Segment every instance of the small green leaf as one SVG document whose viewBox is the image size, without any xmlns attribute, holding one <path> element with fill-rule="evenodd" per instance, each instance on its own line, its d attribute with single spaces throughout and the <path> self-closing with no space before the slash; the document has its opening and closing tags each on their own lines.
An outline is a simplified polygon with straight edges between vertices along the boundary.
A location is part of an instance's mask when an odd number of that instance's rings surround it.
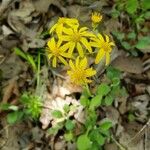
<svg viewBox="0 0 150 150">
<path fill-rule="evenodd" d="M 138 5 L 138 0 L 127 0 L 126 5 L 126 10 L 129 14 L 133 14 L 137 11 Z"/>
<path fill-rule="evenodd" d="M 136 38 L 136 33 L 135 32 L 132 32 L 128 33 L 128 37 L 127 35 L 128 39 L 130 39 L 132 40 Z"/>
<path fill-rule="evenodd" d="M 80 102 L 82 106 L 86 107 L 89 106 L 89 99 L 83 95 L 80 97 Z"/>
<path fill-rule="evenodd" d="M 65 124 L 66 129 L 69 130 L 73 130 L 75 127 L 75 122 L 71 120 L 67 120 Z"/>
<path fill-rule="evenodd" d="M 16 112 L 9 113 L 7 116 L 7 121 L 9 124 L 13 124 L 22 119 L 23 115 L 23 112 L 21 111 L 14 111 Z"/>
<path fill-rule="evenodd" d="M 89 138 L 88 139 L 87 135 L 80 135 L 77 140 L 77 148 L 80 150 L 86 150 L 90 148 L 91 146 L 91 142 Z"/>
<path fill-rule="evenodd" d="M 128 42 L 124 41 L 120 43 L 122 44 L 122 45 L 125 50 L 131 50 L 132 47 L 131 46 Z"/>
<path fill-rule="evenodd" d="M 100 130 L 105 131 L 109 130 L 112 126 L 112 122 L 108 120 L 104 120 L 100 125 Z"/>
<path fill-rule="evenodd" d="M 100 146 L 104 145 L 105 141 L 106 138 L 102 136 L 98 129 L 94 129 L 96 130 L 92 130 L 90 134 L 89 134 L 91 141 L 97 142 L 99 146 L 100 144 Z"/>
<path fill-rule="evenodd" d="M 148 37 L 143 37 L 139 39 L 138 43 L 136 44 L 136 48 L 138 48 L 140 50 L 148 49 L 147 50 L 149 53 L 150 45 L 150 36 L 146 36 Z"/>
<path fill-rule="evenodd" d="M 26 55 L 22 50 L 18 48 L 14 48 L 15 53 L 19 56 L 20 56 L 26 60 L 27 60 L 27 56 Z"/>
<path fill-rule="evenodd" d="M 34 71 L 37 71 L 37 67 L 33 58 L 31 55 L 27 54 L 27 59 L 28 61 L 31 65 Z"/>
<path fill-rule="evenodd" d="M 111 86 L 118 86 L 120 83 L 120 79 L 119 78 L 115 78 L 115 76 L 112 80 L 112 82 Z"/>
<path fill-rule="evenodd" d="M 73 138 L 73 133 L 72 132 L 68 132 L 64 134 L 65 140 L 67 141 L 71 141 Z"/>
<path fill-rule="evenodd" d="M 146 10 L 150 9 L 150 1 L 148 0 L 142 0 L 141 3 L 143 9 Z"/>
<path fill-rule="evenodd" d="M 9 110 L 9 107 L 12 106 L 8 103 L 1 103 L 0 106 L 0 110 Z"/>
<path fill-rule="evenodd" d="M 111 95 L 107 95 L 109 96 L 106 96 L 104 102 L 105 100 L 105 105 L 108 106 L 112 105 L 114 99 L 113 98 Z"/>
<path fill-rule="evenodd" d="M 125 38 L 125 34 L 121 32 L 113 31 L 112 34 L 120 41 L 121 41 Z"/>
<path fill-rule="evenodd" d="M 150 17 L 150 11 L 146 11 L 148 12 L 145 12 L 144 17 L 145 19 L 149 19 Z"/>
<path fill-rule="evenodd" d="M 106 71 L 106 73 L 107 77 L 111 80 L 113 80 L 113 78 L 120 78 L 121 74 L 121 72 L 117 69 L 111 66 L 109 66 Z"/>
<path fill-rule="evenodd" d="M 110 91 L 111 89 L 110 88 L 107 84 L 103 83 L 99 85 L 97 89 L 97 94 L 103 96 L 107 95 Z"/>
<path fill-rule="evenodd" d="M 70 106 L 66 104 L 65 104 L 63 110 L 64 108 L 64 110 L 67 114 L 70 110 Z"/>
<path fill-rule="evenodd" d="M 62 118 L 63 117 L 62 112 L 58 110 L 54 110 L 52 113 L 52 116 L 56 118 Z"/>
<path fill-rule="evenodd" d="M 90 109 L 95 109 L 93 108 L 97 107 L 101 105 L 102 97 L 101 95 L 97 95 L 91 99 L 90 105 Z"/>
</svg>

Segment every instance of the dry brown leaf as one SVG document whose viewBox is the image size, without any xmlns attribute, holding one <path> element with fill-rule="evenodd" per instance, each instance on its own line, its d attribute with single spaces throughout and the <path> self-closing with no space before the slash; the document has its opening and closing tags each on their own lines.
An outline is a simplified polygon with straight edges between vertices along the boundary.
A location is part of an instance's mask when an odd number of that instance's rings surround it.
<svg viewBox="0 0 150 150">
<path fill-rule="evenodd" d="M 142 127 L 141 125 L 135 122 L 131 123 L 129 123 L 124 125 L 125 129 L 123 133 L 122 131 L 120 138 L 119 136 L 119 142 L 129 150 L 144 150 L 143 138 L 136 139 L 135 141 L 131 141 L 131 139 L 139 132 Z"/>
<path fill-rule="evenodd" d="M 11 79 L 8 83 L 8 84 L 3 90 L 3 96 L 2 103 L 7 103 L 9 99 L 10 99 L 13 94 L 16 94 L 14 95 L 19 96 L 19 92 L 18 88 L 17 81 L 16 79 Z"/>
<path fill-rule="evenodd" d="M 139 74 L 143 72 L 143 69 L 142 62 L 139 58 L 129 57 L 121 56 L 117 58 L 112 62 L 112 64 L 113 66 L 118 69 L 122 71 L 132 73 Z"/>
</svg>

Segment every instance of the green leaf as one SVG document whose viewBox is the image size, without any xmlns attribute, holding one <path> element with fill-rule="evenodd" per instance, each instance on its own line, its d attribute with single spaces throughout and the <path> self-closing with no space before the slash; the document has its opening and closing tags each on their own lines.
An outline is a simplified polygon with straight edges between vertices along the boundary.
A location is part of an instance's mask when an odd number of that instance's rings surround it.
<svg viewBox="0 0 150 150">
<path fill-rule="evenodd" d="M 56 135 L 60 129 L 62 129 L 64 125 L 62 123 L 58 123 L 55 127 L 52 127 L 48 129 L 48 133 L 51 135 Z"/>
<path fill-rule="evenodd" d="M 12 106 L 8 103 L 1 103 L 0 106 L 0 110 L 9 110 L 9 107 Z"/>
<path fill-rule="evenodd" d="M 107 95 L 110 91 L 112 89 L 105 83 L 103 83 L 99 85 L 97 89 L 97 94 L 103 96 Z"/>
<path fill-rule="evenodd" d="M 104 120 L 104 122 L 103 120 L 101 124 L 100 122 L 100 129 L 101 131 L 105 131 L 109 130 L 112 126 L 112 122 L 109 120 Z"/>
<path fill-rule="evenodd" d="M 105 105 L 108 106 L 112 105 L 114 99 L 113 98 L 111 95 L 107 95 L 109 96 L 106 96 L 104 102 L 105 100 Z"/>
<path fill-rule="evenodd" d="M 150 1 L 148 0 L 142 0 L 141 3 L 143 9 L 146 10 L 150 9 Z"/>
<path fill-rule="evenodd" d="M 115 78 L 115 76 L 112 80 L 112 82 L 111 86 L 118 86 L 120 83 L 120 79 L 119 78 Z"/>
<path fill-rule="evenodd" d="M 66 104 L 65 104 L 63 108 L 66 113 L 68 113 L 70 110 L 70 106 Z"/>
<path fill-rule="evenodd" d="M 23 112 L 21 111 L 14 111 L 16 112 L 9 113 L 7 116 L 7 121 L 9 124 L 13 124 L 22 119 L 23 115 Z"/>
<path fill-rule="evenodd" d="M 82 106 L 86 107 L 89 106 L 89 99 L 83 95 L 80 97 L 80 102 Z"/>
<path fill-rule="evenodd" d="M 120 41 L 121 41 L 125 38 L 125 34 L 121 32 L 115 31 L 113 31 L 112 34 Z"/>
<path fill-rule="evenodd" d="M 106 71 L 106 73 L 107 77 L 111 80 L 113 80 L 113 78 L 120 78 L 121 77 L 121 73 L 118 69 L 114 68 L 111 66 L 109 66 Z"/>
<path fill-rule="evenodd" d="M 146 11 L 148 12 L 145 12 L 144 17 L 145 19 L 149 19 L 150 17 L 150 11 Z"/>
<path fill-rule="evenodd" d="M 86 150 L 90 148 L 91 146 L 91 142 L 89 138 L 88 139 L 87 135 L 80 135 L 77 140 L 77 148 L 80 150 Z"/>
<path fill-rule="evenodd" d="M 140 38 L 137 44 L 136 43 L 136 48 L 137 48 L 142 51 L 145 49 L 148 49 L 145 51 L 149 52 L 150 50 L 150 36 L 148 36 Z"/>
<path fill-rule="evenodd" d="M 124 41 L 120 43 L 122 44 L 122 45 L 125 50 L 131 50 L 132 47 L 131 46 L 128 42 Z"/>
<path fill-rule="evenodd" d="M 58 110 L 54 110 L 52 113 L 52 116 L 56 118 L 62 118 L 63 117 L 62 112 Z"/>
<path fill-rule="evenodd" d="M 138 5 L 138 0 L 127 0 L 126 5 L 126 10 L 129 14 L 133 14 L 137 11 Z"/>
<path fill-rule="evenodd" d="M 129 40 L 130 38 L 132 40 L 136 38 L 136 33 L 134 32 L 130 32 L 130 34 L 129 32 L 127 36 Z"/>
<path fill-rule="evenodd" d="M 104 146 L 105 140 L 106 138 L 101 135 L 101 132 L 100 134 L 98 129 L 94 129 L 96 130 L 92 130 L 90 134 L 89 134 L 91 141 L 94 141 L 98 143 L 98 145 L 102 146 L 103 144 Z"/>
<path fill-rule="evenodd" d="M 22 50 L 18 48 L 14 48 L 15 53 L 19 56 L 25 59 L 26 60 L 27 60 L 27 56 L 26 55 Z"/>
<path fill-rule="evenodd" d="M 95 109 L 93 108 L 97 107 L 101 105 L 102 97 L 101 95 L 97 95 L 91 99 L 90 105 L 90 109 Z"/>
<path fill-rule="evenodd" d="M 31 55 L 27 54 L 27 59 L 28 61 L 31 65 L 34 71 L 37 71 L 37 67 L 33 58 Z"/>
<path fill-rule="evenodd" d="M 67 141 L 71 141 L 73 138 L 73 133 L 72 132 L 68 132 L 64 134 L 65 140 Z"/>
<path fill-rule="evenodd" d="M 65 126 L 67 130 L 73 130 L 75 127 L 75 122 L 71 120 L 67 120 L 65 123 Z"/>
</svg>

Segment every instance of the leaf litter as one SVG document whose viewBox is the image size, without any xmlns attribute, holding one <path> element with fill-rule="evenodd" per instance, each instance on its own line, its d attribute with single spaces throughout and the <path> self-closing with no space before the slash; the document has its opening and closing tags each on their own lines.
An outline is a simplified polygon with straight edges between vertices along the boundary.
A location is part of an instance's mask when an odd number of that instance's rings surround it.
<svg viewBox="0 0 150 150">
<path fill-rule="evenodd" d="M 13 53 L 12 49 L 17 46 L 23 50 L 23 51 L 34 52 L 38 49 L 44 47 L 46 42 L 40 36 L 44 31 L 48 29 L 50 25 L 56 17 L 61 16 L 79 17 L 83 24 L 89 24 L 90 17 L 90 13 L 94 10 L 102 11 L 105 14 L 110 18 L 110 11 L 107 11 L 111 4 L 106 1 L 81 1 L 67 0 L 66 3 L 61 1 L 47 0 L 44 1 L 40 0 L 31 1 L 31 0 L 20 1 L 12 0 L 2 0 L 0 7 L 0 56 L 0 69 L 3 73 L 0 85 L 1 86 L 0 93 L 2 92 L 3 97 L 1 98 L 1 102 L 5 102 L 18 103 L 18 98 L 24 89 L 29 89 L 33 90 L 33 86 L 31 86 L 32 80 L 32 74 L 29 70 L 29 65 Z M 149 46 L 143 47 L 143 41 L 149 42 L 145 39 L 141 39 L 136 46 L 143 54 L 138 57 L 129 56 L 126 51 L 122 53 L 122 49 L 120 45 L 113 56 L 112 65 L 123 72 L 123 82 L 129 93 L 127 97 L 120 98 L 115 100 L 115 105 L 103 108 L 106 113 L 106 116 L 111 120 L 115 126 L 113 130 L 114 136 L 119 143 L 130 150 L 144 150 L 144 146 L 148 149 L 150 148 L 149 133 L 149 123 L 146 127 L 143 125 L 147 123 L 149 114 L 150 92 L 150 75 Z M 82 92 L 82 88 L 76 87 L 69 82 L 68 79 L 65 80 L 60 77 L 63 73 L 56 70 L 56 74 L 54 73 L 41 77 L 43 78 L 44 92 L 44 106 L 40 118 L 41 125 L 34 127 L 34 123 L 30 122 L 21 123 L 22 126 L 13 125 L 14 130 L 4 130 L 8 123 L 1 123 L 5 121 L 4 117 L 0 117 L 0 124 L 2 127 L 3 133 L 0 137 L 2 142 L 2 150 L 6 150 L 12 148 L 12 146 L 15 142 L 15 149 L 30 149 L 34 148 L 49 149 L 49 145 L 52 149 L 65 149 L 66 146 L 69 149 L 76 149 L 74 144 L 65 142 L 61 135 L 59 138 L 53 137 L 49 140 L 49 136 L 45 137 L 45 133 L 43 129 L 46 129 L 51 126 L 55 126 L 60 120 L 53 117 L 51 112 L 56 108 L 63 112 L 64 105 L 72 106 L 76 107 L 69 111 L 66 117 L 74 117 L 78 124 L 77 134 L 80 134 L 80 123 L 82 124 L 85 120 L 83 107 L 80 104 L 75 95 Z M 113 18 L 109 19 L 106 18 L 104 34 L 113 31 L 111 30 L 117 31 L 123 29 L 127 32 L 127 30 L 123 23 L 118 20 Z M 105 149 L 117 149 L 117 146 L 115 142 L 105 144 Z M 104 66 L 101 63 L 97 69 L 100 73 L 99 76 L 103 75 Z M 128 121 L 128 117 L 131 112 L 135 116 L 133 122 Z M 125 14 L 121 14 L 120 18 L 121 21 L 130 19 Z M 140 132 L 143 126 L 145 127 L 142 132 Z M 16 144 L 18 140 L 20 145 Z M 138 136 L 135 135 L 139 132 Z"/>
</svg>

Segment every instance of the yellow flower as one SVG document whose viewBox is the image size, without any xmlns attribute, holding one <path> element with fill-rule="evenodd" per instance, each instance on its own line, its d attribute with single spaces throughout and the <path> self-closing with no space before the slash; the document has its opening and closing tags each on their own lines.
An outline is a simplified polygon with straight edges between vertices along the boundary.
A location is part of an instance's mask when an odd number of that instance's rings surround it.
<svg viewBox="0 0 150 150">
<path fill-rule="evenodd" d="M 63 28 L 63 32 L 64 34 L 59 36 L 59 40 L 60 38 L 61 40 L 67 42 L 64 45 L 67 50 L 68 48 L 68 53 L 71 57 L 75 48 L 76 48 L 79 54 L 79 56 L 83 57 L 84 55 L 83 45 L 90 53 L 92 53 L 92 49 L 88 41 L 89 36 L 90 37 L 94 37 L 95 35 L 93 33 L 89 32 L 87 27 L 83 27 L 79 29 L 77 29 L 79 28 L 75 26 L 72 28 Z"/>
<path fill-rule="evenodd" d="M 102 19 L 102 15 L 101 14 L 97 12 L 93 12 L 91 17 L 92 23 L 96 24 L 100 23 Z"/>
<path fill-rule="evenodd" d="M 115 46 L 114 42 L 110 42 L 109 38 L 106 34 L 105 36 L 105 40 L 101 34 L 98 34 L 97 37 L 99 38 L 90 38 L 94 41 L 89 43 L 91 44 L 91 46 L 100 48 L 99 49 L 99 50 L 96 57 L 95 62 L 95 64 L 98 64 L 103 57 L 106 57 L 106 63 L 104 64 L 108 65 L 110 62 L 110 54 L 112 50 L 112 46 Z"/>
<path fill-rule="evenodd" d="M 91 68 L 87 68 L 87 61 L 86 57 L 81 60 L 80 61 L 78 56 L 75 62 L 75 64 L 73 64 L 72 60 L 69 61 L 69 65 L 71 68 L 71 70 L 67 71 L 68 75 L 69 75 L 71 80 L 74 84 L 81 85 L 92 82 L 92 80 L 88 79 L 87 78 L 92 76 L 96 74 L 96 71 L 95 70 Z"/>
<path fill-rule="evenodd" d="M 64 57 L 69 57 L 67 53 L 64 52 L 66 51 L 62 45 L 61 47 L 61 43 L 63 42 L 59 41 L 58 40 L 57 44 L 54 38 L 52 38 L 48 41 L 47 46 L 48 44 L 47 54 L 49 59 L 51 59 L 53 56 L 52 62 L 52 66 L 55 67 L 56 67 L 57 63 L 57 59 L 59 59 L 62 63 L 66 65 L 68 64 L 66 60 L 65 61 Z"/>
<path fill-rule="evenodd" d="M 78 20 L 74 18 L 70 18 L 60 17 L 55 25 L 51 27 L 53 28 L 50 29 L 50 34 L 54 31 L 56 31 L 57 35 L 62 34 L 62 32 L 64 25 L 71 27 L 74 26 L 78 26 L 79 25 Z"/>
</svg>

